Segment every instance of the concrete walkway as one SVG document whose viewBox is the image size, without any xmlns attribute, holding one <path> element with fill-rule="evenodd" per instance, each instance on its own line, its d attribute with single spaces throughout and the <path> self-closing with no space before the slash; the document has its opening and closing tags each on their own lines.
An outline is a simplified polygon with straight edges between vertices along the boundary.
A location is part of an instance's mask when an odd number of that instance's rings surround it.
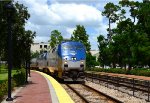
<svg viewBox="0 0 150 103">
<path fill-rule="evenodd" d="M 43 76 L 38 73 L 32 71 L 31 74 L 32 77 L 29 79 L 29 83 L 23 87 L 21 87 L 13 92 L 12 96 L 14 99 L 14 100 L 10 102 L 4 101 L 1 103 L 52 103 L 52 101 L 49 87 L 48 83 L 44 76 Z"/>
</svg>

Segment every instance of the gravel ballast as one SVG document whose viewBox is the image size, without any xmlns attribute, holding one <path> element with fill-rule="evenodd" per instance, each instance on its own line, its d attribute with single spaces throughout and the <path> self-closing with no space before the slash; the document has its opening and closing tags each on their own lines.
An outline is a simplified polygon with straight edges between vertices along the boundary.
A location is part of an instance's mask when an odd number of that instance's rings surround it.
<svg viewBox="0 0 150 103">
<path fill-rule="evenodd" d="M 149 103 L 147 102 L 143 99 L 137 98 L 127 94 L 127 93 L 120 92 L 120 91 L 108 88 L 102 85 L 98 84 L 88 81 L 86 81 L 85 84 L 90 86 L 97 90 L 107 94 L 108 95 L 109 95 L 120 100 L 125 103 Z M 62 84 L 62 85 L 66 91 L 67 91 L 70 96 L 74 101 L 76 103 L 84 103 L 83 100 L 82 102 L 80 97 L 79 97 L 71 90 L 65 85 Z M 106 103 L 105 101 L 104 103 Z"/>
</svg>

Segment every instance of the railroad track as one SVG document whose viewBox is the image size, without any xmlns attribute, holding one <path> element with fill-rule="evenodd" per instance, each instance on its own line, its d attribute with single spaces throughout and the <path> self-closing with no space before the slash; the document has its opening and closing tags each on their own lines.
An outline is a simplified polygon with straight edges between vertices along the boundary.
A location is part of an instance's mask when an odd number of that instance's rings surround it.
<svg viewBox="0 0 150 103">
<path fill-rule="evenodd" d="M 115 89 L 122 92 L 135 97 L 137 98 L 144 99 L 149 102 L 150 100 L 150 81 L 146 81 L 138 79 L 131 78 L 119 77 L 104 75 L 97 74 L 87 73 L 89 75 L 86 75 L 86 80 L 89 81 L 99 84 L 100 84 L 107 87 L 108 88 Z M 142 95 L 139 95 L 140 94 Z"/>
<path fill-rule="evenodd" d="M 83 84 L 66 84 L 66 86 L 72 90 L 74 92 L 86 103 L 123 103 L 123 102 L 106 94 L 99 91 L 87 85 Z"/>
</svg>

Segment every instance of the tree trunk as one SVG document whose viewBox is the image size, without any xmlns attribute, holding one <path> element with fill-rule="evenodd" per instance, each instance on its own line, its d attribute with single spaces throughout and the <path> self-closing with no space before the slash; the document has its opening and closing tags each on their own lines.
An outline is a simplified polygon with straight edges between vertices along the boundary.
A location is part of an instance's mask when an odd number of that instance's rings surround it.
<svg viewBox="0 0 150 103">
<path fill-rule="evenodd" d="M 111 28 L 110 21 L 110 17 L 109 19 L 109 43 L 111 40 Z"/>
<path fill-rule="evenodd" d="M 114 62 L 113 63 L 113 68 L 116 68 L 116 66 Z"/>
<path fill-rule="evenodd" d="M 127 75 L 128 74 L 130 74 L 130 72 L 132 68 L 131 69 L 131 64 L 129 62 L 128 67 Z"/>
</svg>

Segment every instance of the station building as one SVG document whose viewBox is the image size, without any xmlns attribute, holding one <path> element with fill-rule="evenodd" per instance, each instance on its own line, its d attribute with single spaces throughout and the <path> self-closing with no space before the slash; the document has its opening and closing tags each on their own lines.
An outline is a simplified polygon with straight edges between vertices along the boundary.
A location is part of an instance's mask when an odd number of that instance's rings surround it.
<svg viewBox="0 0 150 103">
<path fill-rule="evenodd" d="M 39 52 L 43 50 L 49 50 L 50 46 L 49 47 L 49 42 L 42 42 L 38 43 L 33 43 L 31 46 L 31 52 L 37 52 L 35 51 Z"/>
</svg>

